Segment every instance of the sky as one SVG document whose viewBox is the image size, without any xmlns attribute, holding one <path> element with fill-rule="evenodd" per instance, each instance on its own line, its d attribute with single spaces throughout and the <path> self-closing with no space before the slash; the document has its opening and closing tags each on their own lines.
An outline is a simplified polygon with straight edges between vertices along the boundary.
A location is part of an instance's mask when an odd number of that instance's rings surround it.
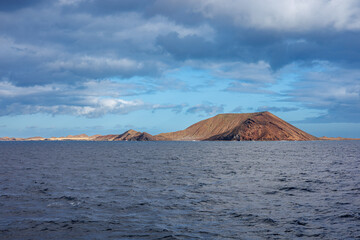
<svg viewBox="0 0 360 240">
<path fill-rule="evenodd" d="M 223 113 L 240 113 L 268 111 L 315 136 L 346 137 L 360 137 L 360 1 L 355 0 L 140 0 L 14 0 L 0 2 L 0 136 L 24 137 L 37 136 L 47 137 L 80 134 L 119 134 L 129 129 L 155 134 L 183 129 L 198 121 Z"/>
</svg>

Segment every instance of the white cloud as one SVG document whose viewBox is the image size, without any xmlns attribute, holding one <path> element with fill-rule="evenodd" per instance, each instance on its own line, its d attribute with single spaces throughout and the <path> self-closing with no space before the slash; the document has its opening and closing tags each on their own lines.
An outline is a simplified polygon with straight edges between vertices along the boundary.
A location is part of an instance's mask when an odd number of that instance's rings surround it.
<svg viewBox="0 0 360 240">
<path fill-rule="evenodd" d="M 54 49 L 51 49 L 34 45 L 29 43 L 21 43 L 17 42 L 12 38 L 8 37 L 0 36 L 0 59 L 6 60 L 7 61 L 14 60 L 17 58 L 29 58 L 27 57 L 36 58 L 44 58 L 54 56 L 59 53 Z"/>
<path fill-rule="evenodd" d="M 55 85 L 36 86 L 24 87 L 18 87 L 7 81 L 1 81 L 0 84 L 0 98 L 9 97 L 14 97 L 32 95 L 47 93 L 53 92 L 58 90 L 59 88 Z"/>
<path fill-rule="evenodd" d="M 4 106 L 4 110 L 0 111 L 1 116 L 4 114 L 9 115 L 21 115 L 41 113 L 45 113 L 55 115 L 67 115 L 80 116 L 92 118 L 100 117 L 106 114 L 126 114 L 130 112 L 142 109 L 146 109 L 151 108 L 151 104 L 147 104 L 140 100 L 133 100 L 129 101 L 117 98 L 107 98 L 93 97 L 89 97 L 80 101 L 84 103 L 83 105 L 76 105 L 80 103 L 76 101 L 73 105 L 69 104 L 62 104 L 42 105 L 41 103 L 37 104 L 15 103 L 8 104 L 7 106 Z"/>
<path fill-rule="evenodd" d="M 218 77 L 236 80 L 242 80 L 251 82 L 272 83 L 275 81 L 274 74 L 272 73 L 271 66 L 267 63 L 263 61 L 260 61 L 255 63 L 233 62 L 226 62 L 210 65 L 213 72 Z"/>
<path fill-rule="evenodd" d="M 17 86 L 4 80 L 0 82 L 0 101 L 2 104 L 2 109 L 0 109 L 0 115 L 16 115 L 41 113 L 45 113 L 55 115 L 71 115 L 92 118 L 100 117 L 107 114 L 125 114 L 139 110 L 149 110 L 172 109 L 177 112 L 181 110 L 183 106 L 177 105 L 144 103 L 141 99 L 127 100 L 122 98 L 127 95 L 135 95 L 142 91 L 147 91 L 147 89 L 143 89 L 141 85 L 123 83 L 107 80 L 98 81 L 92 80 L 86 82 L 73 85 L 59 84 L 49 84 L 42 86 Z"/>
<path fill-rule="evenodd" d="M 198 104 L 192 107 L 188 108 L 186 112 L 194 114 L 194 113 L 199 114 L 202 116 L 201 114 L 204 113 L 208 116 L 213 115 L 224 112 L 224 105 L 213 105 L 215 104 L 208 102 L 206 102 L 202 104 Z"/>
<path fill-rule="evenodd" d="M 300 102 L 308 107 L 321 108 L 331 108 L 335 106 L 339 107 L 350 107 L 356 112 L 360 107 L 360 70 L 354 69 L 345 69 L 339 68 L 327 62 L 317 62 L 315 68 L 302 74 L 301 77 L 301 81 L 294 83 L 293 90 L 287 92 L 290 100 Z"/>
<path fill-rule="evenodd" d="M 214 29 L 207 24 L 203 24 L 199 26 L 186 26 L 178 24 L 162 16 L 156 16 L 152 18 L 146 20 L 141 17 L 137 14 L 124 14 L 124 16 L 112 17 L 112 20 L 121 23 L 122 28 L 118 28 L 114 35 L 115 39 L 131 39 L 136 42 L 141 41 L 144 45 L 144 38 L 148 41 L 153 44 L 157 36 L 161 35 L 165 35 L 171 32 L 177 32 L 181 38 L 191 35 L 197 35 L 202 37 L 208 40 L 212 40 L 215 33 Z M 108 24 L 106 20 L 103 24 Z M 104 21 L 99 19 L 98 21 Z"/>
<path fill-rule="evenodd" d="M 53 70 L 78 70 L 82 71 L 86 70 L 91 71 L 120 71 L 118 72 L 127 71 L 134 71 L 142 69 L 145 65 L 143 63 L 135 61 L 131 59 L 125 58 L 120 59 L 103 57 L 85 56 L 81 56 L 83 57 L 79 57 L 66 60 L 58 60 L 47 64 L 48 67 Z"/>
<path fill-rule="evenodd" d="M 85 0 L 58 0 L 58 4 L 61 6 L 74 5 L 76 5 Z"/>
<path fill-rule="evenodd" d="M 269 63 L 262 61 L 257 62 L 249 63 L 238 61 L 217 61 L 209 62 L 193 61 L 189 60 L 184 64 L 197 68 L 209 70 L 213 76 L 221 79 L 240 80 L 250 82 L 268 83 L 272 83 L 276 81 L 276 76 L 273 72 Z"/>
<path fill-rule="evenodd" d="M 246 0 L 227 0 L 223 1 L 211 0 L 201 0 L 195 4 L 195 9 L 203 14 L 207 19 L 229 18 L 235 25 L 243 27 L 253 27 L 261 29 L 268 29 L 284 31 L 305 31 L 323 28 L 332 28 L 338 30 L 356 30 L 360 29 L 360 6 L 359 1 L 355 0 L 254 0 L 250 1 Z"/>
</svg>

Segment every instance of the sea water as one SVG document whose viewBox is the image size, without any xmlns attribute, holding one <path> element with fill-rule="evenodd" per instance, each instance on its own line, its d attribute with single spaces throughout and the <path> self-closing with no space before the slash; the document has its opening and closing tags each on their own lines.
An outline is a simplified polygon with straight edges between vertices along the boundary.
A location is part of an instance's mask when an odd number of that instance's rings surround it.
<svg viewBox="0 0 360 240">
<path fill-rule="evenodd" d="M 360 141 L 261 142 L 69 142 L 0 142 L 0 239 L 193 239 L 349 239 L 360 238 Z"/>
</svg>

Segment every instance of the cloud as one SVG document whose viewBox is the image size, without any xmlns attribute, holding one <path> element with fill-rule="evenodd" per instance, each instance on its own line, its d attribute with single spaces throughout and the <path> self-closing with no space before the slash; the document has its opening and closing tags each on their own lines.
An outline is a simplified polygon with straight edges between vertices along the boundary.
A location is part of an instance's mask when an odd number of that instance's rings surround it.
<svg viewBox="0 0 360 240">
<path fill-rule="evenodd" d="M 238 80 L 248 82 L 271 83 L 275 83 L 275 75 L 271 69 L 271 66 L 267 62 L 261 61 L 254 63 L 249 63 L 238 61 L 229 61 L 223 62 L 225 61 L 218 62 L 214 61 L 210 62 L 209 61 L 200 63 L 194 61 L 189 63 L 201 68 L 210 70 L 212 74 L 216 77 L 223 79 Z"/>
<path fill-rule="evenodd" d="M 153 111 L 163 109 L 169 109 L 175 112 L 181 111 L 183 105 L 165 105 L 145 103 L 140 100 L 133 100 L 129 101 L 117 98 L 103 98 L 91 97 L 93 98 L 82 99 L 81 98 L 79 102 L 72 105 L 47 105 L 25 104 L 14 103 L 7 105 L 4 109 L 0 109 L 0 116 L 9 115 L 24 115 L 42 113 L 54 115 L 68 115 L 85 117 L 90 118 L 98 118 L 103 116 L 107 114 L 127 114 L 134 111 L 143 110 L 151 110 Z"/>
<path fill-rule="evenodd" d="M 121 0 L 123 1 L 111 0 L 102 1 L 96 0 L 60 0 L 60 5 L 62 5 L 69 8 L 69 10 L 76 11 L 81 11 L 89 13 L 96 15 L 105 15 L 131 11 L 141 11 L 145 9 L 151 5 L 156 1 L 152 0 Z"/>
<path fill-rule="evenodd" d="M 14 11 L 25 8 L 30 7 L 30 6 L 33 7 L 37 5 L 42 2 L 44 1 L 42 0 L 35 0 L 31 1 L 23 0 L 13 0 L 11 1 L 0 1 L 0 12 L 4 11 L 5 12 Z"/>
<path fill-rule="evenodd" d="M 221 86 L 223 90 L 235 93 L 275 94 L 274 85 L 279 84 L 279 74 L 287 65 L 297 65 L 304 69 L 310 69 L 309 73 L 301 72 L 295 82 L 291 83 L 291 90 L 282 90 L 281 98 L 303 108 L 320 110 L 329 112 L 313 121 L 349 121 L 358 122 L 359 83 L 360 51 L 360 2 L 355 0 L 264 0 L 228 0 L 224 1 L 204 0 L 193 1 L 159 0 L 129 0 L 119 1 L 83 0 L 31 1 L 16 0 L 0 2 L 0 51 L 0 92 L 1 114 L 20 114 L 38 112 L 47 112 L 53 114 L 71 114 L 90 117 L 111 113 L 124 113 L 128 110 L 155 107 L 148 103 L 131 105 L 135 99 L 127 100 L 128 96 L 136 96 L 172 89 L 178 91 L 194 91 L 184 80 L 166 78 L 169 72 L 188 67 L 193 67 L 210 74 L 211 80 L 217 82 L 213 87 Z M 221 105 L 201 104 L 188 108 L 189 112 L 213 113 L 222 111 Z M 170 103 L 160 105 L 182 113 L 184 107 Z M 105 101 L 114 101 L 113 107 L 108 107 Z M 121 83 L 104 79 L 122 79 Z M 332 67 L 323 65 L 318 62 L 327 63 Z"/>
<path fill-rule="evenodd" d="M 3 81 L 1 82 L 0 83 L 0 98 L 13 97 L 31 95 L 42 93 L 47 93 L 51 92 L 55 90 L 56 92 L 56 87 L 47 85 L 48 86 L 40 86 L 22 87 L 18 87 L 7 81 Z"/>
<path fill-rule="evenodd" d="M 235 80 L 235 81 L 230 82 L 229 86 L 225 89 L 226 91 L 235 92 L 260 93 L 261 94 L 273 94 L 273 92 L 265 88 L 269 87 L 272 84 L 276 82 L 276 74 L 272 72 L 270 65 L 265 62 L 261 61 L 257 63 L 231 62 L 216 64 L 212 67 L 214 75 L 220 78 L 224 79 Z"/>
<path fill-rule="evenodd" d="M 43 86 L 38 85 L 34 86 L 27 86 L 23 87 L 14 85 L 9 82 L 4 81 L 0 82 L 0 102 L 2 107 L 0 109 L 0 116 L 9 115 L 18 115 L 44 113 L 55 115 L 67 115 L 82 116 L 90 118 L 95 118 L 100 117 L 106 114 L 126 114 L 133 111 L 146 110 L 171 109 L 176 112 L 181 111 L 181 106 L 177 105 L 167 105 L 146 103 L 139 99 L 131 100 L 124 100 L 123 97 L 133 95 L 137 95 L 139 92 L 148 91 L 147 89 L 135 84 L 131 84 L 119 83 L 107 80 L 99 81 L 92 80 L 75 86 L 71 85 L 50 84 Z"/>
<path fill-rule="evenodd" d="M 162 35 L 157 38 L 157 42 L 159 46 L 160 46 L 165 50 L 170 53 L 177 58 L 184 60 L 187 59 L 191 59 L 204 58 L 211 57 L 214 53 L 214 47 L 212 43 L 200 36 L 194 35 L 189 35 L 181 38 L 178 33 L 173 32 L 166 35 Z"/>
<path fill-rule="evenodd" d="M 89 78 L 104 78 L 118 76 L 125 78 L 130 78 L 134 76 L 158 76 L 168 69 L 171 62 L 167 56 L 159 48 L 156 43 L 158 36 L 173 32 L 182 38 L 189 36 L 200 36 L 210 40 L 214 34 L 212 28 L 205 24 L 200 26 L 184 26 L 161 16 L 155 16 L 151 18 L 146 18 L 135 12 L 121 12 L 115 15 L 99 16 L 86 14 L 81 11 L 63 11 L 54 5 L 50 4 L 42 7 L 25 9 L 19 12 L 0 15 L 0 21 L 8 23 L 0 26 L 0 75 L 8 77 L 10 81 L 23 85 L 32 84 L 45 84 L 49 82 L 66 82 L 83 81 Z"/>
<path fill-rule="evenodd" d="M 203 20 L 220 22 L 221 21 L 241 27 L 276 30 L 279 31 L 306 31 L 324 28 L 332 28 L 338 30 L 353 30 L 360 29 L 360 5 L 358 1 L 354 0 L 320 0 L 316 1 L 306 0 L 302 1 L 290 0 L 278 0 L 274 1 L 270 0 L 265 1 L 259 0 L 248 1 L 244 0 L 238 0 L 216 1 L 211 0 L 187 1 L 182 1 L 179 4 L 177 1 L 159 0 L 156 5 L 163 5 L 171 9 L 173 5 L 179 9 L 183 9 L 184 15 L 175 14 L 173 18 L 179 21 L 188 22 L 188 17 L 193 16 L 199 23 L 199 14 Z M 158 8 L 158 12 L 166 15 L 165 8 Z M 169 10 L 168 16 L 171 17 L 173 11 Z"/>
<path fill-rule="evenodd" d="M 159 104 L 155 104 L 151 106 L 152 112 L 156 112 L 157 110 L 161 110 L 172 109 L 170 110 L 176 113 L 181 113 L 183 109 L 188 105 L 186 104 L 165 104 L 161 105 Z"/>
<path fill-rule="evenodd" d="M 207 102 L 205 103 L 196 105 L 187 109 L 186 113 L 197 114 L 201 115 L 199 116 L 203 116 L 202 113 L 204 113 L 206 117 L 207 116 L 214 115 L 219 113 L 223 113 L 224 111 L 224 105 L 215 105 L 211 103 Z"/>
<path fill-rule="evenodd" d="M 67 115 L 82 116 L 92 118 L 100 117 L 106 114 L 126 114 L 130 112 L 142 109 L 145 109 L 149 107 L 144 103 L 140 100 L 128 101 L 122 99 L 108 98 L 87 98 L 87 104 L 77 105 L 62 105 L 48 105 L 26 104 L 13 103 L 8 105 L 0 111 L 0 115 L 23 115 L 40 113 L 44 113 L 54 115 Z"/>
<path fill-rule="evenodd" d="M 161 76 L 165 71 L 182 65 L 184 60 L 209 60 L 220 63 L 237 62 L 248 64 L 267 63 L 271 69 L 276 70 L 292 62 L 321 60 L 360 65 L 360 55 L 355 53 L 360 50 L 358 42 L 360 25 L 359 9 L 360 5 L 357 1 L 345 0 L 296 1 L 292 0 L 270 1 L 255 1 L 231 0 L 220 2 L 208 0 L 190 1 L 148 1 L 138 0 L 134 1 L 63 0 L 54 2 L 38 1 L 32 5 L 23 1 L 14 1 L 1 3 L 6 9 L 16 5 L 17 12 L 10 11 L 0 15 L 0 22 L 5 22 L 0 27 L 0 74 L 7 77 L 13 82 L 24 85 L 33 84 L 45 84 L 49 82 L 64 82 L 83 81 L 89 78 L 106 78 L 114 75 L 129 78 L 133 76 Z"/>
<path fill-rule="evenodd" d="M 68 60 L 56 60 L 45 65 L 51 71 L 57 72 L 62 71 L 68 71 L 73 73 L 77 75 L 93 77 L 101 77 L 122 76 L 120 77 L 128 76 L 132 76 L 137 74 L 142 75 L 141 74 L 145 67 L 144 63 L 135 61 L 131 59 L 124 58 L 120 59 L 112 58 L 101 57 L 85 56 L 81 56 L 81 57 Z"/>
<path fill-rule="evenodd" d="M 322 110 L 327 110 L 327 113 L 321 116 L 305 120 L 307 122 L 360 122 L 360 71 L 357 69 L 353 69 L 339 68 L 328 62 L 318 62 L 312 70 L 308 71 L 301 76 L 302 80 L 293 84 L 293 89 L 284 93 L 287 97 L 285 101 L 288 101 L 300 103 L 307 108 Z"/>
<path fill-rule="evenodd" d="M 227 88 L 226 87 L 225 91 L 234 92 L 244 93 L 261 94 L 275 94 L 275 92 L 266 89 L 267 84 L 256 83 L 238 82 L 231 82 Z"/>
<path fill-rule="evenodd" d="M 325 0 L 321 1 L 257 1 L 228 0 L 228 3 L 204 0 L 205 1 L 183 1 L 179 3 L 175 1 L 160 1 L 165 7 L 159 9 L 160 13 L 183 24 L 189 24 L 189 15 L 195 15 L 196 20 L 194 25 L 207 23 L 215 30 L 213 41 L 206 41 L 199 36 L 191 38 L 180 38 L 173 34 L 161 37 L 158 43 L 166 51 L 179 60 L 188 59 L 214 59 L 226 61 L 232 61 L 255 62 L 264 61 L 269 63 L 272 69 L 276 70 L 288 64 L 295 62 L 310 62 L 314 60 L 324 60 L 350 64 L 360 64 L 360 57 L 354 53 L 360 48 L 358 42 L 360 26 L 360 4 L 356 1 Z M 175 6 L 183 11 L 172 18 L 171 14 L 166 14 L 165 6 L 172 9 Z M 175 46 L 181 46 L 177 50 Z"/>
<path fill-rule="evenodd" d="M 243 111 L 243 107 L 242 106 L 238 106 L 231 111 L 231 112 L 236 113 L 241 113 Z"/>
<path fill-rule="evenodd" d="M 260 106 L 262 107 L 258 107 L 257 110 L 259 112 L 267 111 L 274 112 L 286 112 L 295 111 L 299 110 L 299 108 L 293 107 L 282 107 Z"/>
<path fill-rule="evenodd" d="M 185 62 L 186 64 L 196 69 L 206 70 L 213 79 L 219 79 L 224 82 L 228 82 L 228 86 L 223 90 L 231 92 L 239 92 L 269 94 L 275 93 L 267 89 L 271 85 L 276 83 L 279 73 L 275 72 L 271 70 L 271 66 L 267 63 L 263 61 L 258 62 L 254 63 L 249 63 L 238 61 L 208 61 L 190 60 Z"/>
</svg>

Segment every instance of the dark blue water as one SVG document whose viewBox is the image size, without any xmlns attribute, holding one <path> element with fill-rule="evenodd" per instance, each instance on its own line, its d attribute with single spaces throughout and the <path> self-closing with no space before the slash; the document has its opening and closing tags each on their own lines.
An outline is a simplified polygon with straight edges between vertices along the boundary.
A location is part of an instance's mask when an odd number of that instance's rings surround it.
<svg viewBox="0 0 360 240">
<path fill-rule="evenodd" d="M 280 239 L 349 239 L 360 238 L 360 141 L 319 142 L 0 142 L 0 239 Z"/>
</svg>

